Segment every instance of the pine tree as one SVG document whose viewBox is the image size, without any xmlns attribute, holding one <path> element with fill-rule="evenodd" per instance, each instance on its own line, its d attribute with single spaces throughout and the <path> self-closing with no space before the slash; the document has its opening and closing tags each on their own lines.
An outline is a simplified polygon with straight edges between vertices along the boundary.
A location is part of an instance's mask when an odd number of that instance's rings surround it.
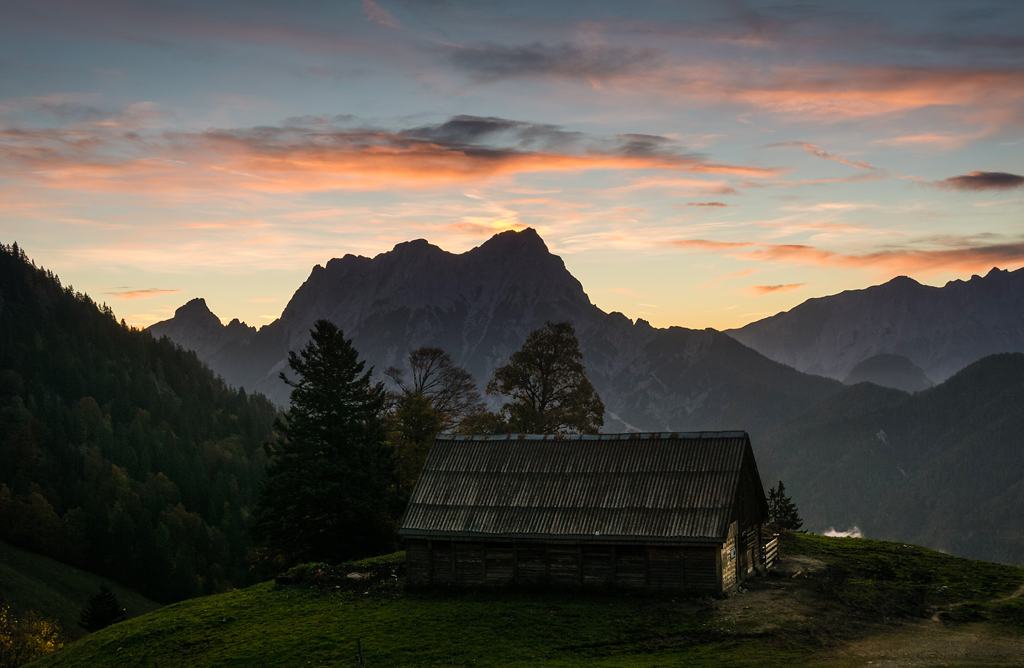
<svg viewBox="0 0 1024 668">
<path fill-rule="evenodd" d="M 389 545 L 396 503 L 394 463 L 386 447 L 384 423 L 385 393 L 382 384 L 372 385 L 356 350 L 333 322 L 318 319 L 311 333 L 311 341 L 298 353 L 290 350 L 288 363 L 298 379 L 294 381 L 281 374 L 282 380 L 292 387 L 290 410 L 276 425 L 282 439 L 276 444 L 267 444 L 266 449 L 271 459 L 254 514 L 253 537 L 297 558 L 324 561 L 337 561 L 371 555 Z"/>
<path fill-rule="evenodd" d="M 797 507 L 790 497 L 786 497 L 784 485 L 780 479 L 777 488 L 771 488 L 768 495 L 769 519 L 771 523 L 788 530 L 797 531 L 802 527 L 802 520 L 798 513 Z"/>
<path fill-rule="evenodd" d="M 99 592 L 92 597 L 88 606 L 81 613 L 78 625 L 90 633 L 94 632 L 126 619 L 125 611 L 121 606 L 116 596 L 105 583 L 101 583 Z"/>
</svg>

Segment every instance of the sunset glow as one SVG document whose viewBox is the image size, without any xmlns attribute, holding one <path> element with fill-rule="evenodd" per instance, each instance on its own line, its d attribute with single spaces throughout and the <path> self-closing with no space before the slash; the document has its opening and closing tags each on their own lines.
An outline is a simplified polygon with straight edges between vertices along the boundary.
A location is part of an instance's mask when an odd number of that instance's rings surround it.
<svg viewBox="0 0 1024 668">
<path fill-rule="evenodd" d="M 28 255 L 136 326 L 153 324 L 193 297 L 204 297 L 216 315 L 260 327 L 278 314 L 314 266 L 348 253 L 374 256 L 405 240 L 424 238 L 450 252 L 464 252 L 502 230 L 535 228 L 599 307 L 661 326 L 734 328 L 814 297 L 865 287 L 903 274 L 931 284 L 1024 265 L 1024 4 L 823 3 L 811 6 L 758 2 L 540 4 L 347 0 L 338 3 L 132 2 L 125 0 L 39 0 L 3 4 L 0 17 L 0 242 L 18 242 Z"/>
</svg>

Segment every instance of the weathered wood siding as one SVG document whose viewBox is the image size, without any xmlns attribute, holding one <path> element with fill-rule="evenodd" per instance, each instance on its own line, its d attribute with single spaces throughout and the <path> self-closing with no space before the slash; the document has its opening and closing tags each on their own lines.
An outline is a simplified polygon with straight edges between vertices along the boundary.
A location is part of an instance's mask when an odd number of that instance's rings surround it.
<svg viewBox="0 0 1024 668">
<path fill-rule="evenodd" d="M 736 586 L 738 581 L 737 577 L 738 555 L 736 547 L 737 545 L 738 523 L 734 521 L 730 526 L 727 540 L 722 545 L 720 557 L 721 567 L 721 588 L 723 592 L 728 591 Z"/>
<path fill-rule="evenodd" d="M 510 585 L 549 585 L 561 587 L 597 587 L 616 586 L 664 593 L 721 593 L 724 582 L 720 579 L 718 569 L 719 555 L 723 548 L 715 546 L 670 546 L 504 542 L 471 542 L 424 540 L 409 540 L 406 545 L 409 582 L 415 584 L 452 584 L 465 586 Z"/>
</svg>

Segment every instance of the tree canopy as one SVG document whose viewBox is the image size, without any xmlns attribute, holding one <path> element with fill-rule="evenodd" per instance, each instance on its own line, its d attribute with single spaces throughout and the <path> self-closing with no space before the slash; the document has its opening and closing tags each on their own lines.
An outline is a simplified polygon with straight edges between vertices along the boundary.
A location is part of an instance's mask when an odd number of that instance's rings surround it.
<svg viewBox="0 0 1024 668">
<path fill-rule="evenodd" d="M 456 365 L 446 351 L 436 347 L 422 347 L 411 352 L 408 361 L 411 372 L 411 379 L 407 381 L 402 370 L 393 366 L 387 368 L 383 373 L 395 382 L 397 390 L 393 395 L 396 400 L 418 396 L 426 397 L 441 422 L 441 430 L 449 430 L 457 426 L 464 417 L 484 411 L 485 407 L 473 378 L 465 369 Z"/>
<path fill-rule="evenodd" d="M 263 444 L 271 436 L 278 408 L 265 398 L 228 385 L 188 350 L 117 322 L 111 309 L 63 284 L 53 273 L 37 266 L 15 245 L 0 244 L 0 536 L 3 540 L 118 581 L 164 602 L 246 586 L 260 577 L 249 561 L 252 545 L 246 527 L 266 465 Z"/>
<path fill-rule="evenodd" d="M 512 354 L 508 364 L 496 369 L 486 389 L 488 394 L 502 394 L 510 399 L 502 407 L 499 415 L 484 414 L 463 422 L 462 431 L 532 433 L 543 434 L 566 433 L 597 433 L 603 425 L 604 405 L 587 376 L 575 331 L 570 323 L 549 323 L 531 333 L 520 350 Z"/>
<path fill-rule="evenodd" d="M 254 516 L 252 535 L 295 558 L 335 561 L 371 555 L 388 546 L 395 503 L 393 462 L 384 442 L 385 393 L 382 384 L 371 384 L 369 374 L 354 347 L 338 327 L 328 320 L 316 321 L 309 342 L 300 352 L 289 351 L 288 363 L 297 378 L 293 382 L 282 373 L 282 380 L 292 387 L 290 410 L 276 423 L 281 439 L 266 446 L 271 459 Z"/>
<path fill-rule="evenodd" d="M 485 407 L 472 376 L 464 369 L 455 364 L 448 353 L 438 347 L 422 347 L 409 353 L 408 363 L 412 377 L 407 381 L 403 370 L 393 366 L 386 369 L 384 374 L 394 382 L 395 388 L 389 394 L 388 441 L 396 461 L 399 493 L 403 500 L 407 500 L 422 469 L 432 443 L 439 433 L 452 430 L 466 417 L 484 411 Z"/>
</svg>

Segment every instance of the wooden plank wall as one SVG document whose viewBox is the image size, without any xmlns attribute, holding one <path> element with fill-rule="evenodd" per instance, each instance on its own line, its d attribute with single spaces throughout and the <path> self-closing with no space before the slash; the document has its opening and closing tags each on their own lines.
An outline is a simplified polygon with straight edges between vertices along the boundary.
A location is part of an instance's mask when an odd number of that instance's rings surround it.
<svg viewBox="0 0 1024 668">
<path fill-rule="evenodd" d="M 452 584 L 464 586 L 497 585 L 551 585 L 563 587 L 592 587 L 617 586 L 669 593 L 719 593 L 719 576 L 716 565 L 719 548 L 712 546 L 585 545 L 499 542 L 488 543 L 476 542 L 411 540 L 406 543 L 408 578 L 412 584 Z M 730 563 L 726 555 L 722 565 Z"/>
<path fill-rule="evenodd" d="M 411 540 L 406 542 L 407 579 L 410 583 L 417 584 L 428 584 L 430 581 L 430 552 L 426 540 Z"/>
<path fill-rule="evenodd" d="M 738 535 L 738 523 L 734 522 L 730 525 L 728 539 L 722 545 L 720 558 L 722 567 L 722 592 L 727 591 L 737 585 L 738 581 L 739 564 Z"/>
</svg>

